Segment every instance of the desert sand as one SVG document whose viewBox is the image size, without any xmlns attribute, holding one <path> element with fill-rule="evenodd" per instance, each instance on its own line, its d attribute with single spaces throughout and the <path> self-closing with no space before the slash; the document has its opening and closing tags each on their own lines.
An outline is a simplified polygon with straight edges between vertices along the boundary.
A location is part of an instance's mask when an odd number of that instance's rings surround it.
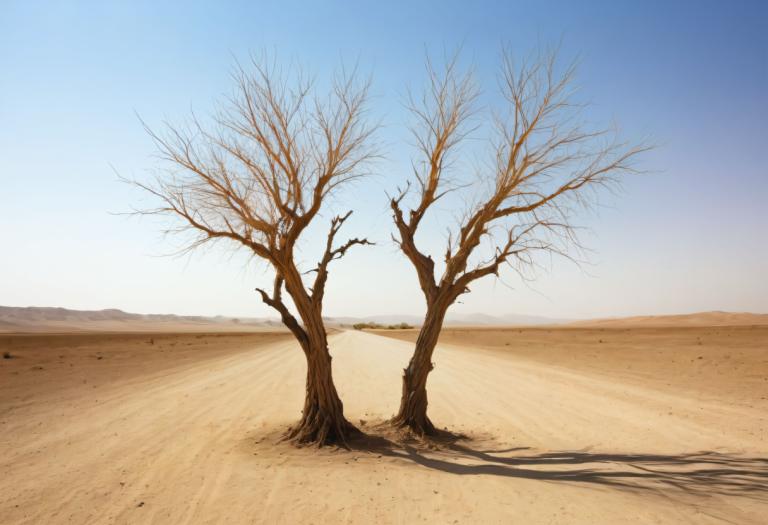
<svg viewBox="0 0 768 525">
<path fill-rule="evenodd" d="M 278 440 L 281 432 L 300 416 L 305 368 L 300 350 L 286 334 L 122 334 L 1 336 L 0 347 L 15 357 L 0 360 L 0 523 L 762 523 L 768 512 L 768 381 L 767 327 L 698 330 L 529 329 L 447 331 L 435 354 L 436 367 L 430 379 L 430 413 L 435 422 L 467 437 L 428 448 L 416 442 L 397 443 L 381 423 L 397 409 L 400 375 L 412 348 L 409 342 L 365 332 L 345 331 L 330 335 L 336 381 L 349 418 L 372 436 L 354 444 L 352 450 L 296 449 Z M 408 340 L 414 333 L 394 334 Z"/>
</svg>

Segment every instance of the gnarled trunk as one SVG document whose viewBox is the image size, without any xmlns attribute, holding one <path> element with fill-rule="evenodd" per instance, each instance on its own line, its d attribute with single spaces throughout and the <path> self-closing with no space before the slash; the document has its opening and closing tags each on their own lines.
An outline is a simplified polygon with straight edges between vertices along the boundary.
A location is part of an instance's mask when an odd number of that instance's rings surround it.
<svg viewBox="0 0 768 525">
<path fill-rule="evenodd" d="M 287 437 L 298 444 L 315 443 L 319 446 L 334 444 L 345 445 L 348 438 L 360 432 L 345 419 L 343 412 L 343 404 L 339 397 L 332 378 L 331 357 L 326 346 L 321 344 L 312 346 L 311 342 L 309 347 L 305 352 L 307 360 L 306 393 L 302 417 L 298 424 L 289 431 Z"/>
<path fill-rule="evenodd" d="M 436 429 L 427 414 L 428 400 L 426 387 L 428 376 L 433 368 L 431 358 L 441 330 L 446 311 L 450 303 L 443 301 L 436 301 L 428 304 L 426 316 L 417 339 L 414 353 L 407 368 L 404 369 L 401 400 L 399 411 L 392 421 L 394 425 L 403 428 L 407 428 L 419 435 L 436 435 Z"/>
<path fill-rule="evenodd" d="M 334 385 L 332 374 L 332 358 L 329 352 L 326 333 L 319 303 L 314 303 L 304 291 L 298 272 L 293 269 L 286 277 L 286 289 L 292 297 L 302 319 L 304 326 L 300 327 L 294 323 L 288 325 L 299 341 L 306 357 L 307 368 L 305 400 L 301 418 L 297 425 L 288 430 L 287 438 L 297 444 L 338 445 L 347 446 L 347 439 L 360 432 L 356 427 L 346 420 L 343 413 L 343 404 Z"/>
</svg>

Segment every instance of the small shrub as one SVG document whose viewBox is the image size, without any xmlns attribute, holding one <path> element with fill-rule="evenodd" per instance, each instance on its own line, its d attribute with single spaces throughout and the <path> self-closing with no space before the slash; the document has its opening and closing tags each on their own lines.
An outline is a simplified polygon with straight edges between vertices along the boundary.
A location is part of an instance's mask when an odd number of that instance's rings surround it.
<svg viewBox="0 0 768 525">
<path fill-rule="evenodd" d="M 402 329 L 412 329 L 413 327 L 414 326 L 407 324 L 409 323 L 402 322 L 402 323 L 391 325 L 390 324 L 387 328 L 391 330 Z"/>
<path fill-rule="evenodd" d="M 383 326 L 378 324 L 379 323 L 371 322 L 362 322 L 364 323 L 359 323 L 353 324 L 353 328 L 356 330 L 373 329 L 377 329 L 384 328 Z"/>
<path fill-rule="evenodd" d="M 377 323 L 373 322 L 363 322 L 359 323 L 353 324 L 353 328 L 356 330 L 375 329 L 386 329 L 390 330 L 403 329 L 409 329 L 413 328 L 413 326 L 403 322 L 403 323 L 387 325 L 381 325 Z"/>
</svg>

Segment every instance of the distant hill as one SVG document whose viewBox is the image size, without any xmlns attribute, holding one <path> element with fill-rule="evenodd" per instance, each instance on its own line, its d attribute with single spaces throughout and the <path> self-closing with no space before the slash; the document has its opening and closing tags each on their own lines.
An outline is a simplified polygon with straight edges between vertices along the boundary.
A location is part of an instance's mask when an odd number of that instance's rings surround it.
<svg viewBox="0 0 768 525">
<path fill-rule="evenodd" d="M 116 309 L 89 311 L 50 307 L 8 307 L 0 306 L 0 332 L 34 332 L 109 331 L 239 331 L 259 330 L 268 327 L 283 327 L 279 321 L 270 319 L 246 318 L 239 319 L 220 316 L 213 317 L 193 316 L 181 316 L 169 314 L 135 314 Z"/>
<path fill-rule="evenodd" d="M 244 318 L 192 316 L 184 316 L 169 314 L 143 314 L 131 313 L 116 309 L 92 310 L 76 310 L 54 307 L 12 307 L 0 306 L 0 332 L 137 331 L 219 331 L 253 330 L 282 327 L 278 318 Z M 550 318 L 510 314 L 499 316 L 476 313 L 472 314 L 448 314 L 445 325 L 493 326 L 558 324 L 567 321 Z M 391 314 L 362 317 L 326 317 L 329 326 L 350 326 L 356 323 L 368 322 L 386 325 L 404 323 L 419 327 L 424 319 L 420 316 Z"/>
<path fill-rule="evenodd" d="M 115 309 L 89 311 L 50 307 L 0 307 L 0 332 L 145 331 L 254 331 L 269 329 L 283 329 L 282 323 L 276 318 L 235 318 L 220 316 L 182 316 L 170 314 L 137 314 Z M 716 326 L 768 325 L 768 314 L 736 313 L 715 311 L 680 315 L 646 316 L 584 320 L 580 321 L 514 314 L 492 315 L 478 313 L 470 314 L 449 314 L 446 319 L 446 326 L 520 326 L 559 325 L 593 327 Z M 419 327 L 424 319 L 420 316 L 391 314 L 360 317 L 326 317 L 328 326 L 348 326 L 364 322 L 386 325 L 405 323 Z"/>
<path fill-rule="evenodd" d="M 456 326 L 460 325 L 467 326 L 523 326 L 559 324 L 571 321 L 569 320 L 513 314 L 501 315 L 497 316 L 479 313 L 467 314 L 450 314 L 446 316 L 445 325 Z M 331 324 L 350 325 L 365 322 L 385 325 L 398 324 L 403 322 L 415 326 L 420 326 L 424 320 L 422 316 L 390 314 L 392 315 L 377 315 L 362 317 L 330 317 L 326 319 Z"/>
<path fill-rule="evenodd" d="M 545 325 L 560 324 L 572 321 L 572 319 L 548 318 L 550 317 L 534 316 L 517 314 L 491 315 L 479 313 L 471 314 L 458 314 L 454 315 L 450 314 L 447 317 L 447 323 L 455 325 L 505 325 L 522 326 Z"/>
<path fill-rule="evenodd" d="M 646 327 L 725 326 L 768 325 L 768 314 L 743 313 L 716 311 L 689 314 L 650 316 L 639 316 L 619 318 L 595 319 L 572 322 L 568 326 L 601 327 Z"/>
</svg>

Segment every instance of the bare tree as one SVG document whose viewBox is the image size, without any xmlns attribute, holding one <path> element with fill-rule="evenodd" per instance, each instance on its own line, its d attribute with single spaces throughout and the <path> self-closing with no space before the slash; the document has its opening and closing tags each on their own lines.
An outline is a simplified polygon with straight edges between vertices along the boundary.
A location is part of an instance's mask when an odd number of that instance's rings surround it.
<svg viewBox="0 0 768 525">
<path fill-rule="evenodd" d="M 448 309 L 477 279 L 498 274 L 502 265 L 509 265 L 525 278 L 529 278 L 538 253 L 557 254 L 572 258 L 572 250 L 580 247 L 572 221 L 573 211 L 593 200 L 595 189 L 617 182 L 620 175 L 633 171 L 632 162 L 645 148 L 612 141 L 607 131 L 588 131 L 578 120 L 579 107 L 571 101 L 575 66 L 559 69 L 555 51 L 516 66 L 507 51 L 503 55 L 500 81 L 505 105 L 504 112 L 493 114 L 487 163 L 479 171 L 480 198 L 469 204 L 469 187 L 453 183 L 448 179 L 449 156 L 472 130 L 467 127 L 475 118 L 478 92 L 470 73 L 459 73 L 455 57 L 440 73 L 428 62 L 429 82 L 423 96 L 409 107 L 417 122 L 413 129 L 420 158 L 414 164 L 414 179 L 389 202 L 397 230 L 396 243 L 415 268 L 426 303 L 426 314 L 408 367 L 404 370 L 401 403 L 393 423 L 422 435 L 435 434 L 435 429 L 427 414 L 427 377 L 433 368 L 432 355 Z M 414 239 L 425 216 L 437 201 L 453 190 L 463 193 L 466 208 L 455 229 L 449 231 L 442 275 L 437 279 L 434 258 L 420 250 Z M 408 211 L 402 203 L 412 186 L 416 188 L 414 206 Z"/>
<path fill-rule="evenodd" d="M 352 211 L 331 219 L 324 251 L 316 267 L 302 273 L 297 264 L 296 246 L 303 232 L 318 218 L 324 203 L 346 182 L 364 174 L 366 164 L 374 155 L 372 140 L 373 128 L 365 120 L 369 84 L 357 82 L 355 73 L 336 76 L 331 92 L 321 99 L 312 83 L 298 75 L 294 78 L 254 60 L 248 70 L 238 66 L 233 75 L 235 89 L 206 126 L 194 114 L 186 127 L 168 124 L 161 134 L 147 128 L 166 167 L 152 184 L 137 184 L 161 200 L 161 207 L 141 213 L 166 214 L 179 219 L 181 226 L 170 231 L 193 232 L 188 250 L 214 241 L 227 241 L 267 263 L 275 272 L 272 290 L 257 289 L 263 301 L 277 312 L 302 348 L 307 362 L 306 395 L 301 419 L 286 436 L 297 443 L 342 444 L 358 430 L 344 418 L 343 406 L 333 382 L 331 362 L 322 314 L 323 300 L 330 262 L 343 257 L 352 246 L 370 244 L 366 239 L 355 238 L 337 244 L 336 236 Z M 283 296 L 284 289 L 293 305 L 291 309 Z"/>
</svg>

